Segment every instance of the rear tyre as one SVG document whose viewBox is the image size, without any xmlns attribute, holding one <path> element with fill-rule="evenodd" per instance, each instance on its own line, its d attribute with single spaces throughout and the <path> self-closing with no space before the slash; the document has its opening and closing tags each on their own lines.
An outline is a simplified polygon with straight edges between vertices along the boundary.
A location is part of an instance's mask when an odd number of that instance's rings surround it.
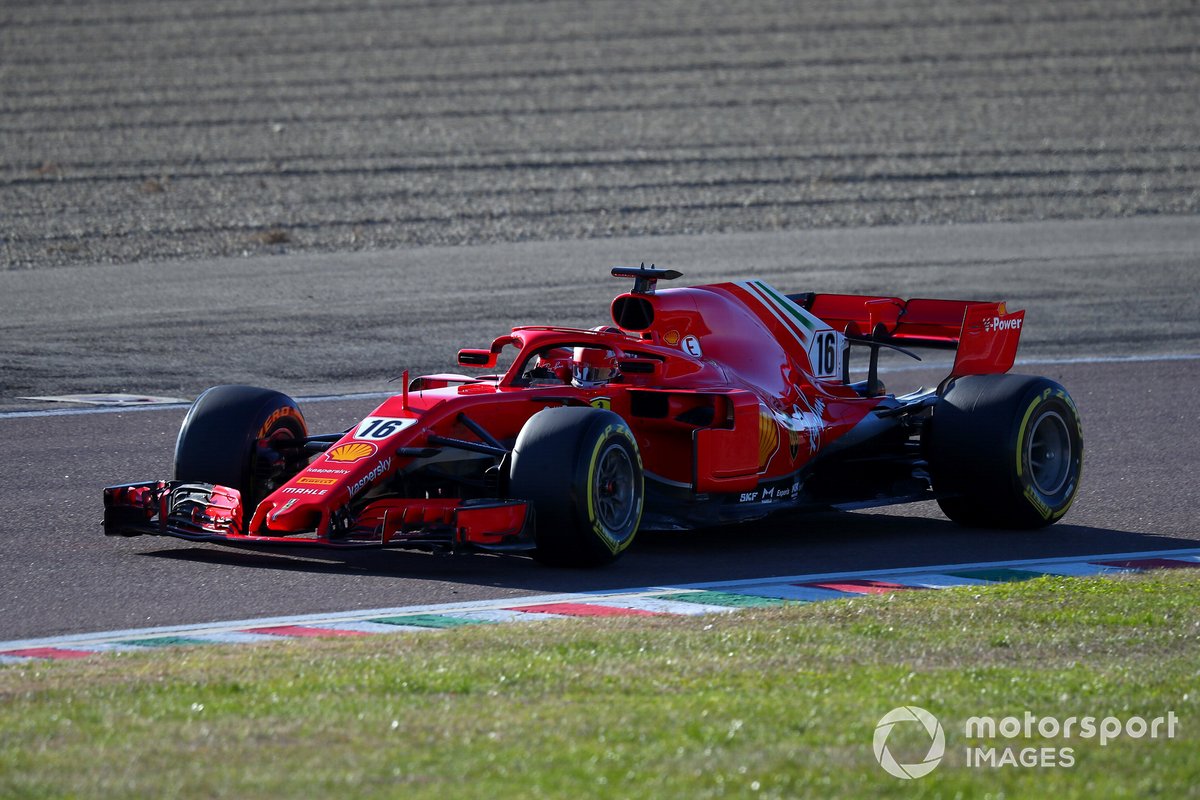
<svg viewBox="0 0 1200 800">
<path fill-rule="evenodd" d="M 634 436 L 625 421 L 613 412 L 594 408 L 563 407 L 546 409 L 532 416 L 519 433 L 512 455 L 509 482 L 509 496 L 530 502 L 534 511 L 536 549 L 533 557 L 544 563 L 560 566 L 598 566 L 612 562 L 632 543 L 640 523 L 644 493 L 642 464 Z"/>
<path fill-rule="evenodd" d="M 225 385 L 209 388 L 197 398 L 184 419 L 177 439 L 174 458 L 175 480 L 216 484 L 240 491 L 245 525 L 261 501 L 304 466 L 303 448 L 280 446 L 282 442 L 307 437 L 307 427 L 300 409 L 290 397 L 275 391 L 242 385 Z"/>
<path fill-rule="evenodd" d="M 935 406 L 927 435 L 928 452 L 935 491 L 947 495 L 937 501 L 947 517 L 960 524 L 973 527 L 1031 529 L 1050 525 L 1065 516 L 1077 492 L 1082 471 L 1083 449 L 1081 422 L 1073 400 L 1061 385 L 1046 378 L 1017 375 L 984 375 L 958 378 Z"/>
</svg>

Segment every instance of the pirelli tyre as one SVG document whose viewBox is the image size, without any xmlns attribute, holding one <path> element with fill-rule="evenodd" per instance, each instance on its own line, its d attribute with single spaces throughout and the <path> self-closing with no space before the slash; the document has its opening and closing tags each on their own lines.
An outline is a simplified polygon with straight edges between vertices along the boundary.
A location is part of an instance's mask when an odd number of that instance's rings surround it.
<svg viewBox="0 0 1200 800">
<path fill-rule="evenodd" d="M 532 416 L 519 433 L 512 453 L 508 484 L 510 497 L 527 500 L 533 505 L 536 547 L 535 558 L 547 564 L 563 566 L 598 566 L 615 560 L 632 543 L 640 523 L 644 499 L 643 468 L 635 438 L 625 421 L 614 412 L 593 408 L 566 407 L 546 409 Z"/>
<path fill-rule="evenodd" d="M 1065 516 L 1078 490 L 1083 462 L 1083 441 L 1080 417 L 1072 398 L 1062 386 L 1047 378 L 1008 374 L 963 377 L 955 380 L 934 407 L 926 442 L 935 491 L 940 495 L 939 506 L 952 521 L 972 527 L 1031 529 L 1050 525 Z"/>
<path fill-rule="evenodd" d="M 242 498 L 243 523 L 248 522 L 259 502 L 303 467 L 303 449 L 280 444 L 307 437 L 307 427 L 300 409 L 291 398 L 277 391 L 242 385 L 223 385 L 209 388 L 196 399 L 184 419 L 177 438 L 174 457 L 175 480 L 219 485 L 239 490 Z"/>
</svg>

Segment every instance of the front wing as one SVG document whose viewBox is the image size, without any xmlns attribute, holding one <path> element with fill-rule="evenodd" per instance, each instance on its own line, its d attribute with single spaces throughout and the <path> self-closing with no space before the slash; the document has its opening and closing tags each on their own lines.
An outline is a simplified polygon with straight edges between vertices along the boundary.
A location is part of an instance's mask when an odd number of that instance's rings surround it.
<svg viewBox="0 0 1200 800">
<path fill-rule="evenodd" d="M 349 513 L 335 519 L 325 528 L 284 535 L 263 535 L 243 532 L 244 511 L 238 490 L 210 484 L 172 481 L 159 481 L 118 485 L 104 488 L 104 533 L 111 536 L 163 535 L 187 540 L 236 544 L 299 545 L 344 549 L 380 547 L 437 551 L 477 550 L 491 552 L 518 552 L 533 549 L 532 512 L 526 501 L 486 499 L 486 500 L 388 498 L 372 501 L 351 517 Z"/>
</svg>

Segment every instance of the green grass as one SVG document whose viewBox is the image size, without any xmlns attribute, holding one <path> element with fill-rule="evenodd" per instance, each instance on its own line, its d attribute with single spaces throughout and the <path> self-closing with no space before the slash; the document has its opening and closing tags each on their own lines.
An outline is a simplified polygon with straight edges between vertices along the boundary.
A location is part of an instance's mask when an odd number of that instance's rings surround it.
<svg viewBox="0 0 1200 800">
<path fill-rule="evenodd" d="M 1044 578 L 1026 582 L 750 610 L 696 618 L 601 619 L 463 628 L 450 631 L 252 646 L 179 648 L 58 663 L 39 662 L 0 667 L 0 797 L 572 797 L 830 797 L 1195 796 L 1200 790 L 1200 575 L 1179 571 L 1104 579 Z M 967 768 L 962 724 L 970 715 L 1021 716 L 1027 709 L 1039 716 L 1152 717 L 1174 711 L 1180 722 L 1175 739 L 1014 741 L 1017 746 L 1067 745 L 1074 750 L 1074 768 Z M 870 744 L 876 723 L 886 711 L 903 704 L 920 705 L 937 715 L 947 732 L 946 758 L 931 775 L 913 782 L 891 778 L 875 762 Z M 905 749 L 899 727 L 889 746 Z"/>
</svg>

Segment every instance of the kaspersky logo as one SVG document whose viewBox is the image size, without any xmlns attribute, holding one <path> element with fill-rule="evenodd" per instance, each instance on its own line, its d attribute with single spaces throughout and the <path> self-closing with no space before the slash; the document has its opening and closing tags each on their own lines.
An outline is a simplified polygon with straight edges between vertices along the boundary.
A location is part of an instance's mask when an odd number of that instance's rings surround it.
<svg viewBox="0 0 1200 800">
<path fill-rule="evenodd" d="M 939 721 L 929 712 L 917 706 L 904 706 L 892 709 L 879 720 L 873 738 L 873 752 L 881 767 L 895 777 L 906 780 L 920 778 L 932 772 L 939 764 L 945 752 L 945 733 Z M 914 763 L 899 763 L 888 748 L 888 740 L 896 726 L 920 726 L 929 737 L 930 745 L 924 758 Z"/>
</svg>

